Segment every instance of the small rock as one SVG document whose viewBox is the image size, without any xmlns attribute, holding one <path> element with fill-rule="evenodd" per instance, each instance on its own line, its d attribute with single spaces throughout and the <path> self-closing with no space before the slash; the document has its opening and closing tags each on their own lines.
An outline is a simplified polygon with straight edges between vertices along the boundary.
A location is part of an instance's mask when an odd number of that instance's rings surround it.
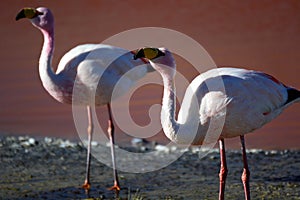
<svg viewBox="0 0 300 200">
<path fill-rule="evenodd" d="M 21 141 L 21 145 L 24 147 L 28 147 L 32 145 L 27 141 L 23 141 L 22 143 Z"/>
<path fill-rule="evenodd" d="M 109 147 L 111 146 L 110 142 L 106 142 L 104 145 L 104 146 Z M 116 145 L 115 146 L 116 148 Z"/>
<path fill-rule="evenodd" d="M 22 142 L 23 141 L 27 141 L 28 139 L 28 138 L 23 136 L 19 136 L 18 139 L 18 140 Z"/>
<path fill-rule="evenodd" d="M 62 139 L 59 145 L 59 147 L 63 148 L 70 147 L 75 147 L 76 145 L 76 144 L 69 141 L 70 140 L 65 140 L 64 142 Z"/>
<path fill-rule="evenodd" d="M 171 146 L 170 149 L 173 153 L 174 152 L 177 150 L 177 147 L 175 146 Z M 187 149 L 186 151 L 188 151 Z"/>
<path fill-rule="evenodd" d="M 272 151 L 267 151 L 266 150 L 265 155 L 273 155 L 278 154 L 278 151 L 276 150 L 270 150 Z"/>
<path fill-rule="evenodd" d="M 16 142 L 17 139 L 15 137 L 11 136 L 12 137 L 8 137 L 5 139 L 9 142 Z"/>
<path fill-rule="evenodd" d="M 92 141 L 91 144 L 91 146 L 98 146 L 98 142 L 96 141 Z"/>
<path fill-rule="evenodd" d="M 162 152 L 164 152 L 168 153 L 170 150 L 167 146 L 161 145 L 156 145 L 155 148 L 155 150 Z"/>
<path fill-rule="evenodd" d="M 131 140 L 131 144 L 134 145 L 138 145 L 142 143 L 143 143 L 143 139 L 139 138 L 134 138 Z"/>
<path fill-rule="evenodd" d="M 148 141 L 142 138 L 134 138 L 131 140 L 131 144 L 134 146 L 139 147 L 145 145 L 149 143 Z"/>
<path fill-rule="evenodd" d="M 11 148 L 16 149 L 22 147 L 17 143 L 12 143 L 11 146 Z"/>
<path fill-rule="evenodd" d="M 29 138 L 28 141 L 30 145 L 36 145 L 37 143 L 37 141 L 33 138 Z"/>
<path fill-rule="evenodd" d="M 247 149 L 246 152 L 249 153 L 258 154 L 263 152 L 263 150 L 261 149 Z"/>
<path fill-rule="evenodd" d="M 144 146 L 141 146 L 140 148 L 141 152 L 142 150 L 143 152 L 148 150 L 148 148 Z"/>
<path fill-rule="evenodd" d="M 208 157 L 210 158 L 208 159 L 212 160 L 216 160 L 218 158 L 219 160 L 219 157 L 212 155 Z"/>
<path fill-rule="evenodd" d="M 48 137 L 45 137 L 44 139 L 45 143 L 50 144 L 52 143 L 53 139 Z"/>
</svg>

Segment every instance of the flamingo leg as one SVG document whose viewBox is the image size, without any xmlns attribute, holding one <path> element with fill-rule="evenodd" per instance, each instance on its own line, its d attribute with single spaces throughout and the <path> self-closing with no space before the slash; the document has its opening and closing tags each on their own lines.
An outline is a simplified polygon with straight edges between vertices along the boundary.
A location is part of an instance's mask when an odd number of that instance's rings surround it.
<svg viewBox="0 0 300 200">
<path fill-rule="evenodd" d="M 225 148 L 224 139 L 220 139 L 219 141 L 220 157 L 221 164 L 220 168 L 219 177 L 220 182 L 219 191 L 219 200 L 224 200 L 224 195 L 226 179 L 228 171 L 227 167 L 226 160 Z"/>
<path fill-rule="evenodd" d="M 113 190 L 119 191 L 120 189 L 119 183 L 118 176 L 116 168 L 115 154 L 115 150 L 114 133 L 114 126 L 112 116 L 110 104 L 107 104 L 109 116 L 108 125 L 108 133 L 110 141 L 111 150 L 112 162 L 113 169 L 114 181 L 114 185 L 110 188 L 108 189 Z"/>
<path fill-rule="evenodd" d="M 243 183 L 244 188 L 245 198 L 246 200 L 250 200 L 250 187 L 249 183 L 250 173 L 248 166 L 246 151 L 244 137 L 243 135 L 241 136 L 240 137 L 242 148 L 243 162 L 244 166 L 243 171 L 241 178 Z"/>
<path fill-rule="evenodd" d="M 92 118 L 91 107 L 89 106 L 87 106 L 88 120 L 88 130 L 87 128 L 88 136 L 88 140 L 87 157 L 86 172 L 86 176 L 85 181 L 82 187 L 87 191 L 90 189 L 90 181 L 89 176 L 90 178 L 90 173 L 91 155 L 91 145 L 93 130 L 93 123 Z"/>
</svg>

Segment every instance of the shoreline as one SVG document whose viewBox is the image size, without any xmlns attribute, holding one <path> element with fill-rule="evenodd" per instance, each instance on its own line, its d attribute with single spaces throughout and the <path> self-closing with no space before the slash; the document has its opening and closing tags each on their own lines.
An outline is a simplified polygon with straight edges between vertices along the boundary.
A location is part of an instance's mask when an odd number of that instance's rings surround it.
<svg viewBox="0 0 300 200">
<path fill-rule="evenodd" d="M 1 131 L 0 134 L 0 139 L 8 137 L 21 138 L 32 138 L 38 140 L 43 140 L 46 138 L 68 141 L 74 143 L 83 143 L 77 134 L 69 135 L 63 135 L 59 134 L 52 136 L 51 135 L 33 134 L 5 132 Z M 245 134 L 246 144 L 246 149 L 249 150 L 276 151 L 282 151 L 287 150 L 300 151 L 300 146 L 290 148 L 285 148 L 281 145 L 276 143 L 272 146 L 268 145 L 263 147 L 252 147 L 253 145 L 249 142 L 249 138 L 251 140 L 254 134 Z M 115 138 L 115 142 L 116 146 L 125 147 L 136 146 L 131 142 L 140 138 L 136 138 L 123 134 L 120 135 L 116 134 Z M 166 138 L 157 138 L 149 138 L 145 139 L 141 138 L 140 140 L 142 140 L 145 142 L 144 145 L 148 144 L 165 146 L 173 143 Z M 225 144 L 226 150 L 240 150 L 240 142 L 238 137 L 233 138 L 225 138 Z M 219 149 L 217 141 L 213 149 Z M 191 148 L 199 148 L 202 146 L 191 146 Z M 101 141 L 98 142 L 101 143 Z"/>
<path fill-rule="evenodd" d="M 82 144 L 60 139 L 46 138 L 40 140 L 32 137 L 0 137 L 0 158 L 1 164 L 0 199 L 7 199 L 71 199 L 115 199 L 115 193 L 106 189 L 113 184 L 112 169 L 94 158 L 92 159 L 91 174 L 91 181 L 92 187 L 88 197 L 81 187 L 84 179 L 85 170 L 86 150 Z M 157 170 L 143 173 L 130 173 L 119 170 L 121 188 L 120 199 L 128 199 L 128 196 L 138 196 L 144 199 L 216 199 L 218 194 L 219 153 L 217 148 L 208 153 L 199 160 L 199 148 L 189 148 L 177 159 L 167 166 Z M 248 150 L 248 160 L 251 173 L 250 184 L 252 199 L 299 199 L 300 193 L 300 150 Z M 243 191 L 240 179 L 242 168 L 241 152 L 237 150 L 229 150 L 226 152 L 229 172 L 228 174 L 225 195 L 227 199 L 243 199 Z M 143 153 L 155 150 L 162 159 L 180 149 L 166 149 L 163 145 L 147 143 L 146 148 L 143 144 L 139 146 L 123 147 L 128 150 Z M 130 161 L 132 166 L 145 167 L 147 164 L 136 161 Z M 102 145 L 94 143 L 92 148 L 96 148 Z"/>
<path fill-rule="evenodd" d="M 62 148 L 79 146 L 83 148 L 86 148 L 83 143 L 87 143 L 87 140 L 82 141 L 78 136 L 78 138 L 60 137 L 38 136 L 23 135 L 0 135 L 0 147 L 2 146 L 1 142 L 4 141 L 16 142 L 23 147 L 32 147 L 39 144 L 39 143 L 43 142 L 49 145 L 57 145 Z M 123 148 L 128 149 L 132 148 L 136 151 L 154 150 L 163 151 L 178 149 L 176 148 L 180 149 L 181 147 L 175 144 L 174 143 L 166 144 L 163 142 L 153 141 L 145 139 L 139 138 L 132 138 L 131 141 L 128 140 L 117 143 L 114 145 L 118 148 Z M 293 148 L 281 149 L 274 149 L 252 148 L 246 148 L 247 153 L 268 152 L 273 152 L 296 151 L 300 151 L 300 146 L 298 150 Z M 183 149 L 187 148 L 193 152 L 204 151 L 219 152 L 219 149 L 217 145 L 210 150 L 205 148 L 201 148 L 201 146 L 194 146 L 193 145 L 186 147 L 182 147 Z M 109 142 L 105 143 L 99 142 L 92 140 L 92 146 L 105 146 L 109 147 Z M 239 152 L 241 148 L 226 148 L 226 151 Z"/>
</svg>

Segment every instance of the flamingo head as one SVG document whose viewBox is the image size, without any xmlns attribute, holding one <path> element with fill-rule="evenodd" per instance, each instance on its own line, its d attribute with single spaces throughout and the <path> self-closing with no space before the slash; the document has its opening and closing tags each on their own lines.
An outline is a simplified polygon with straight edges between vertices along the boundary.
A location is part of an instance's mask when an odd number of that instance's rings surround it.
<svg viewBox="0 0 300 200">
<path fill-rule="evenodd" d="M 138 50 L 137 51 L 134 56 L 134 59 L 143 58 L 144 58 L 148 59 L 152 67 L 157 71 L 162 74 L 174 77 L 176 72 L 176 63 L 174 58 L 172 54 L 168 49 L 163 47 L 158 48 L 154 48 L 146 47 Z"/>
<path fill-rule="evenodd" d="M 24 18 L 30 19 L 31 23 L 38 28 L 48 31 L 52 30 L 54 26 L 54 18 L 52 13 L 48 8 L 42 7 L 38 7 L 40 8 L 24 8 L 20 10 L 16 17 L 16 21 L 17 20 Z"/>
</svg>

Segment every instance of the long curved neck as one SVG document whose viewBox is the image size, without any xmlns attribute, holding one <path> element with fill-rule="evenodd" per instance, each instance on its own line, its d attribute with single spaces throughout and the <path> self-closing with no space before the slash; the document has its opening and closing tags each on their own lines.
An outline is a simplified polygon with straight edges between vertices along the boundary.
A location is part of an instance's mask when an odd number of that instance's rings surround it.
<svg viewBox="0 0 300 200">
<path fill-rule="evenodd" d="M 52 66 L 51 68 L 52 63 L 52 59 L 54 48 L 54 31 L 53 29 L 49 31 L 45 30 L 41 30 L 42 33 L 44 38 L 44 41 L 39 61 L 39 74 L 43 85 L 46 90 L 51 94 L 57 87 L 59 83 L 59 78 L 53 71 Z"/>
<path fill-rule="evenodd" d="M 177 132 L 180 125 L 179 125 L 175 119 L 176 101 L 176 92 L 174 84 L 174 79 L 168 76 L 162 76 L 163 80 L 164 87 L 162 103 L 161 118 L 161 123 L 164 131 L 167 137 L 174 142 L 177 142 Z"/>
<path fill-rule="evenodd" d="M 186 145 L 195 144 L 199 139 L 199 126 L 201 129 L 201 125 L 199 123 L 199 107 L 196 95 L 192 88 L 188 87 L 181 106 L 178 117 L 178 122 L 175 118 L 176 102 L 176 98 L 175 83 L 173 78 L 169 76 L 162 74 L 164 89 L 162 104 L 161 117 L 161 121 L 164 132 L 167 137 L 172 141 L 178 144 L 182 144 Z"/>
<path fill-rule="evenodd" d="M 61 78 L 53 72 L 52 65 L 52 60 L 54 49 L 54 29 L 46 30 L 41 29 L 41 31 L 44 37 L 44 42 L 39 62 L 39 72 L 42 83 L 44 87 L 51 96 L 52 96 L 59 101 L 62 101 L 59 97 L 58 93 L 60 89 L 61 82 Z"/>
</svg>

